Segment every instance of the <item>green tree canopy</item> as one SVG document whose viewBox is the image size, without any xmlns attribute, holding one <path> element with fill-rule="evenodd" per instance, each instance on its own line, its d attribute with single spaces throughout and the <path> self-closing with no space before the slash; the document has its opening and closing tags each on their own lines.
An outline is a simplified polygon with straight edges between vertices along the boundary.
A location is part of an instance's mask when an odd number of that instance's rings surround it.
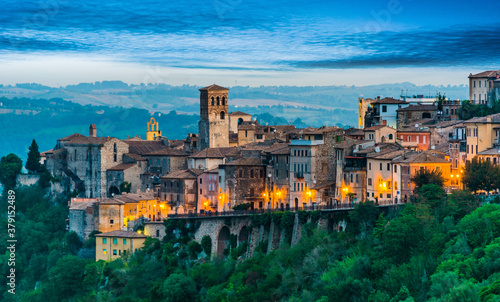
<svg viewBox="0 0 500 302">
<path fill-rule="evenodd" d="M 442 172 L 435 169 L 431 170 L 424 168 L 425 169 L 418 170 L 415 174 L 411 179 L 415 184 L 415 188 L 418 192 L 419 189 L 425 185 L 432 184 L 439 185 L 437 186 L 443 187 L 444 181 L 444 179 L 442 175 Z"/>
<path fill-rule="evenodd" d="M 467 188 L 472 191 L 475 192 L 479 190 L 491 191 L 500 187 L 500 169 L 498 166 L 494 166 L 490 161 L 482 161 L 476 155 L 471 161 L 466 163 L 462 181 Z"/>
<path fill-rule="evenodd" d="M 6 156 L 3 156 L 0 161 L 0 181 L 4 186 L 6 190 L 15 188 L 17 175 L 21 173 L 22 167 L 22 160 L 15 154 L 11 153 Z"/>
<path fill-rule="evenodd" d="M 39 171 L 41 167 L 41 166 L 40 162 L 41 158 L 38 145 L 34 138 L 29 149 L 28 156 L 25 167 L 29 172 L 34 173 Z"/>
</svg>

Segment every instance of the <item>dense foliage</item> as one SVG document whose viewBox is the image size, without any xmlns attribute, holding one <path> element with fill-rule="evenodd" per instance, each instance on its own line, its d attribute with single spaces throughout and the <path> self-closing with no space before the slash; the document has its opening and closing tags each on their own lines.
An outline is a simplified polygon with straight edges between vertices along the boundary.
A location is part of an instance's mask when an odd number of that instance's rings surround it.
<svg viewBox="0 0 500 302">
<path fill-rule="evenodd" d="M 19 269 L 17 298 L 4 294 L 4 301 L 497 301 L 500 297 L 500 265 L 498 261 L 500 253 L 500 205 L 490 204 L 479 207 L 476 198 L 466 191 L 456 191 L 447 197 L 438 185 L 423 185 L 414 203 L 395 210 L 382 210 L 370 202 L 361 203 L 347 216 L 339 216 L 339 221 L 347 218 L 347 227 L 341 231 L 317 229 L 317 221 L 324 215 L 320 212 L 298 212 L 298 219 L 303 225 L 304 237 L 298 245 L 283 247 L 266 254 L 267 242 L 260 244 L 251 258 L 246 258 L 248 249 L 246 243 L 238 245 L 232 236 L 225 258 L 209 258 L 213 241 L 206 235 L 199 244 L 192 239 L 199 225 L 193 220 L 172 219 L 165 222 L 167 235 L 163 241 L 148 238 L 143 249 L 132 255 L 126 255 L 112 262 L 93 262 L 93 240 L 82 243 L 74 233 L 67 233 L 63 224 L 68 211 L 62 203 L 49 201 L 40 187 L 20 188 L 16 190 L 19 219 L 19 246 L 17 264 Z M 293 222 L 293 214 L 285 212 L 279 214 L 255 216 L 248 228 L 267 227 L 271 220 L 286 231 Z M 1 268 L 6 272 L 6 263 L 4 254 Z M 5 283 L 3 278 L 0 286 L 5 294 Z"/>
</svg>

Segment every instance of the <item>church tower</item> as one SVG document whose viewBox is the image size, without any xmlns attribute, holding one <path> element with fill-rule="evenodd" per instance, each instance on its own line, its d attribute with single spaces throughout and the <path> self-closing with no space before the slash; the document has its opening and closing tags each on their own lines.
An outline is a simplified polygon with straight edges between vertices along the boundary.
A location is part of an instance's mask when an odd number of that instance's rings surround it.
<svg viewBox="0 0 500 302">
<path fill-rule="evenodd" d="M 148 123 L 147 124 L 147 132 L 146 139 L 149 140 L 155 140 L 156 138 L 161 136 L 161 131 L 159 131 L 158 126 L 158 122 L 152 117 Z"/>
<path fill-rule="evenodd" d="M 228 105 L 228 93 L 229 89 L 213 84 L 213 85 L 200 89 L 200 110 L 199 133 L 199 150 L 210 148 L 229 147 L 229 128 Z"/>
</svg>

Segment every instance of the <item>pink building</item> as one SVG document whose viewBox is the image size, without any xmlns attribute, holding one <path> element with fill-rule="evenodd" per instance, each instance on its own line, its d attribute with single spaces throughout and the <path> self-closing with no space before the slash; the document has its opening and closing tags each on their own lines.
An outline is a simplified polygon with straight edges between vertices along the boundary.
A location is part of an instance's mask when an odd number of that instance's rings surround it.
<svg viewBox="0 0 500 302">
<path fill-rule="evenodd" d="M 205 211 L 217 211 L 219 190 L 218 175 L 218 168 L 215 168 L 204 172 L 198 176 L 198 208 L 200 212 Z"/>
</svg>

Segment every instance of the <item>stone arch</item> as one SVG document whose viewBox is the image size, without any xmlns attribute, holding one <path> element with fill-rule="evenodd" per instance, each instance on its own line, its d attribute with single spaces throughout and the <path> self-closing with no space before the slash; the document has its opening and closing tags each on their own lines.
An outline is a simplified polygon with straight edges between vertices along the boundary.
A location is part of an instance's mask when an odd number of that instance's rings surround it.
<svg viewBox="0 0 500 302">
<path fill-rule="evenodd" d="M 238 121 L 238 125 L 244 124 L 243 123 L 243 118 L 239 118 Z"/>
<path fill-rule="evenodd" d="M 226 102 L 225 96 L 223 96 L 222 99 L 222 105 L 225 106 L 225 102 Z"/>
<path fill-rule="evenodd" d="M 211 104 L 213 107 L 214 103 L 214 97 L 211 97 Z"/>
<path fill-rule="evenodd" d="M 120 192 L 118 188 L 114 185 L 113 185 L 109 188 L 108 195 L 111 196 L 114 194 L 116 195 L 120 194 Z"/>
<path fill-rule="evenodd" d="M 217 239 L 217 255 L 222 256 L 226 248 L 229 248 L 230 244 L 230 231 L 228 226 L 224 225 L 220 230 Z"/>
<path fill-rule="evenodd" d="M 393 140 L 393 134 L 389 134 L 388 136 L 389 140 Z"/>
<path fill-rule="evenodd" d="M 216 98 L 217 104 L 218 107 L 220 104 L 220 98 L 218 95 Z"/>
<path fill-rule="evenodd" d="M 220 113 L 220 118 L 221 120 L 225 119 L 225 113 L 226 112 L 222 111 Z"/>
<path fill-rule="evenodd" d="M 218 115 L 216 111 L 212 111 L 212 113 L 214 117 L 214 119 L 217 119 Z"/>
<path fill-rule="evenodd" d="M 246 241 L 248 241 L 249 235 L 249 234 L 247 226 L 243 226 L 240 230 L 238 237 L 238 245 Z"/>
</svg>

